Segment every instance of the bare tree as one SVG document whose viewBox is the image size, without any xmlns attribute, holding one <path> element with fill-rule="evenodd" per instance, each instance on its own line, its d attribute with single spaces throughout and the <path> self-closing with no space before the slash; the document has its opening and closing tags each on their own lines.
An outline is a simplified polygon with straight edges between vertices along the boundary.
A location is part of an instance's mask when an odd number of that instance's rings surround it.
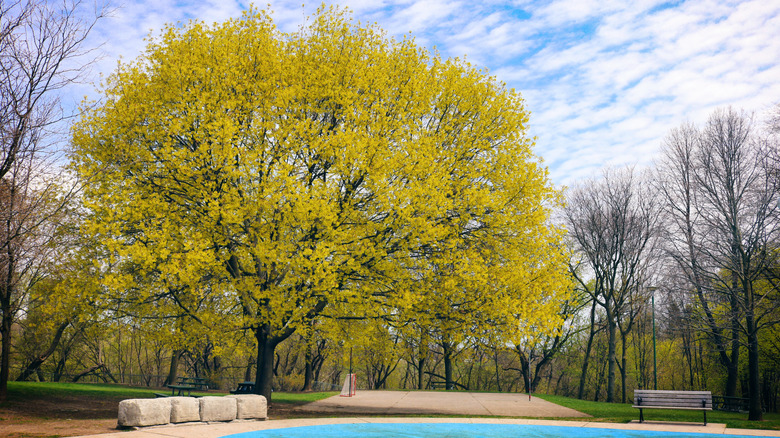
<svg viewBox="0 0 780 438">
<path fill-rule="evenodd" d="M 778 239 L 777 206 L 778 190 L 772 158 L 775 147 L 768 138 L 759 135 L 750 115 L 730 109 L 715 111 L 701 131 L 687 124 L 672 132 L 666 140 L 664 160 L 660 168 L 659 186 L 663 194 L 672 230 L 679 238 L 670 240 L 670 253 L 685 274 L 702 312 L 701 328 L 705 329 L 717 348 L 721 363 L 728 369 L 726 395 L 734 395 L 736 391 L 740 339 L 745 339 L 748 358 L 748 390 L 750 397 L 749 420 L 762 419 L 760 394 L 758 333 L 761 329 L 777 324 L 776 311 L 780 303 L 777 286 L 769 279 L 778 262 L 773 246 Z M 725 313 L 717 309 L 728 309 Z"/>
<path fill-rule="evenodd" d="M 768 247 L 779 228 L 772 221 L 777 203 L 777 190 L 771 178 L 771 166 L 767 159 L 767 145 L 753 135 L 752 118 L 729 109 L 716 111 L 709 120 L 702 134 L 696 179 L 701 188 L 703 209 L 702 216 L 704 225 L 709 231 L 704 248 L 707 258 L 722 267 L 713 276 L 714 282 L 729 293 L 731 300 L 735 301 L 741 327 L 746 336 L 748 357 L 748 381 L 750 397 L 749 420 L 762 419 L 760 396 L 758 331 L 764 323 L 770 325 L 775 322 L 770 318 L 777 305 L 777 289 L 762 290 L 757 283 L 776 262 L 774 252 Z"/>
<path fill-rule="evenodd" d="M 2 230 L 0 234 L 0 321 L 2 340 L 0 347 L 0 400 L 5 399 L 10 368 L 11 326 L 24 300 L 20 284 L 30 280 L 31 272 L 45 252 L 49 239 L 54 235 L 51 231 L 52 220 L 69 198 L 57 186 L 63 181 L 53 158 L 58 140 L 55 129 L 65 118 L 58 100 L 58 91 L 81 76 L 88 62 L 78 62 L 88 53 L 80 48 L 95 23 L 104 13 L 97 9 L 94 18 L 87 20 L 80 18 L 81 4 L 79 0 L 65 0 L 58 2 L 39 0 L 18 0 L 0 2 L 0 193 Z"/>
<path fill-rule="evenodd" d="M 773 108 L 769 110 L 767 119 L 766 124 L 767 124 L 767 128 L 772 134 L 780 135 L 780 102 L 773 107 Z"/>
<path fill-rule="evenodd" d="M 617 337 L 620 321 L 627 331 L 630 327 L 625 318 L 629 315 L 637 315 L 631 308 L 638 292 L 644 286 L 641 281 L 645 278 L 644 265 L 647 254 L 652 248 L 656 230 L 657 208 L 651 193 L 642 185 L 632 169 L 620 171 L 606 171 L 600 181 L 590 181 L 572 190 L 569 194 L 564 212 L 564 218 L 570 235 L 575 244 L 575 254 L 581 258 L 573 264 L 571 271 L 580 285 L 605 312 L 608 340 L 607 402 L 614 402 L 616 372 L 617 368 Z"/>
<path fill-rule="evenodd" d="M 696 176 L 697 156 L 701 147 L 699 130 L 691 124 L 684 124 L 669 133 L 664 141 L 664 154 L 658 166 L 657 186 L 664 203 L 667 232 L 665 238 L 667 253 L 676 263 L 682 276 L 677 283 L 683 288 L 689 287 L 701 308 L 701 320 L 698 324 L 700 329 L 706 328 L 705 332 L 716 348 L 720 362 L 727 372 L 725 396 L 736 396 L 738 377 L 739 347 L 739 327 L 735 300 L 725 299 L 730 309 L 730 317 L 725 321 L 718 317 L 712 307 L 723 298 L 716 300 L 717 292 L 707 273 L 712 271 L 713 267 L 708 268 L 706 258 L 703 252 L 706 230 L 701 225 L 702 221 L 698 182 Z"/>
</svg>

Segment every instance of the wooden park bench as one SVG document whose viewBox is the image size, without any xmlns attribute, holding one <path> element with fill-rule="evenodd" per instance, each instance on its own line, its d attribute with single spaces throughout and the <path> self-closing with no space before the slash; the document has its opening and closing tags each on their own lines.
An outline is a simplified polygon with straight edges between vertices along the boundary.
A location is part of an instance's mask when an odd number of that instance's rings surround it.
<svg viewBox="0 0 780 438">
<path fill-rule="evenodd" d="M 447 389 L 447 386 L 446 381 L 436 381 L 432 380 L 431 379 L 430 384 L 431 389 Z"/>
<path fill-rule="evenodd" d="M 712 396 L 710 391 L 678 391 L 656 390 L 642 390 L 638 389 L 634 391 L 634 404 L 633 408 L 638 408 L 640 412 L 640 423 L 644 423 L 643 409 L 669 409 L 692 410 L 699 410 L 703 411 L 704 417 L 704 426 L 707 424 L 706 412 L 712 410 Z"/>
</svg>

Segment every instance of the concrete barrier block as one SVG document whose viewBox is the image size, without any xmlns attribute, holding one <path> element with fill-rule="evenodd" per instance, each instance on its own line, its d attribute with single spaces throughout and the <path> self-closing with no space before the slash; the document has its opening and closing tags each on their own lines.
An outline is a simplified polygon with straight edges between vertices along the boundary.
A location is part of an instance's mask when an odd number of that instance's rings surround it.
<svg viewBox="0 0 780 438">
<path fill-rule="evenodd" d="M 198 399 L 190 397 L 170 397 L 171 406 L 170 423 L 196 422 L 200 421 L 200 404 Z"/>
<path fill-rule="evenodd" d="M 198 398 L 200 405 L 200 420 L 204 422 L 221 421 L 231 421 L 236 419 L 237 409 L 237 400 L 234 398 L 210 396 Z"/>
<path fill-rule="evenodd" d="M 237 419 L 267 419 L 267 401 L 264 396 L 252 394 L 241 394 L 239 395 L 228 395 L 227 398 L 235 398 L 237 402 Z"/>
<path fill-rule="evenodd" d="M 157 398 L 155 399 L 132 399 L 124 400 L 119 403 L 118 416 L 118 425 L 126 427 L 149 426 L 167 424 L 170 422 L 171 414 L 171 401 L 167 398 Z"/>
</svg>

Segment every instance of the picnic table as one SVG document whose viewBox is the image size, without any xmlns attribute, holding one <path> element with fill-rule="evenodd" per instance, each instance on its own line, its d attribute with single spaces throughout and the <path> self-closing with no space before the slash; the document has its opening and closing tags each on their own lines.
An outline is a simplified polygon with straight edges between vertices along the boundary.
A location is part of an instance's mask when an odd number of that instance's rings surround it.
<svg viewBox="0 0 780 438">
<path fill-rule="evenodd" d="M 205 378 L 191 377 L 181 377 L 178 381 L 177 385 L 186 386 L 191 386 L 196 387 L 193 389 L 204 390 L 208 390 L 208 384 Z"/>
<path fill-rule="evenodd" d="M 184 395 L 191 396 L 191 390 L 208 390 L 208 384 L 205 378 L 189 377 L 180 377 L 176 385 L 170 384 L 166 386 L 172 390 L 171 396 L 182 396 Z"/>
<path fill-rule="evenodd" d="M 712 395 L 712 406 L 715 410 L 735 412 L 748 411 L 748 405 L 749 399 L 745 398 L 729 396 L 722 396 Z"/>
<path fill-rule="evenodd" d="M 236 390 L 231 390 L 230 393 L 233 394 L 250 394 L 254 393 L 255 382 L 247 381 L 239 383 Z"/>
<path fill-rule="evenodd" d="M 189 385 L 167 385 L 168 388 L 172 389 L 172 396 L 179 395 L 177 396 L 182 396 L 185 391 L 187 396 L 191 396 L 190 395 L 191 390 L 195 389 L 195 386 Z"/>
</svg>

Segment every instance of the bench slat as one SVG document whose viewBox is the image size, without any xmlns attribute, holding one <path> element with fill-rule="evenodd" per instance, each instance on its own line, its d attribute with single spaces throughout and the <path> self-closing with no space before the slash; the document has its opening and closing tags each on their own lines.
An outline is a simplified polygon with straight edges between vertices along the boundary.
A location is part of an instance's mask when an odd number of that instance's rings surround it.
<svg viewBox="0 0 780 438">
<path fill-rule="evenodd" d="M 674 403 L 666 401 L 661 401 L 651 402 L 644 399 L 640 401 L 635 399 L 634 404 L 638 406 L 648 407 L 653 406 L 675 406 L 697 408 L 708 407 L 712 407 L 712 403 L 707 402 L 703 403 L 699 401 L 695 403 Z"/>
<path fill-rule="evenodd" d="M 684 404 L 697 403 L 701 403 L 702 400 L 711 401 L 711 399 L 705 398 L 703 397 L 687 399 L 676 399 L 653 397 L 635 397 L 636 400 L 642 399 L 643 403 L 647 402 L 648 404 L 651 402 L 660 402 L 679 403 Z"/>
<path fill-rule="evenodd" d="M 712 394 L 712 391 L 675 391 L 663 389 L 635 389 L 633 394 L 660 394 L 669 395 L 692 394 L 696 394 L 703 395 Z"/>
</svg>

